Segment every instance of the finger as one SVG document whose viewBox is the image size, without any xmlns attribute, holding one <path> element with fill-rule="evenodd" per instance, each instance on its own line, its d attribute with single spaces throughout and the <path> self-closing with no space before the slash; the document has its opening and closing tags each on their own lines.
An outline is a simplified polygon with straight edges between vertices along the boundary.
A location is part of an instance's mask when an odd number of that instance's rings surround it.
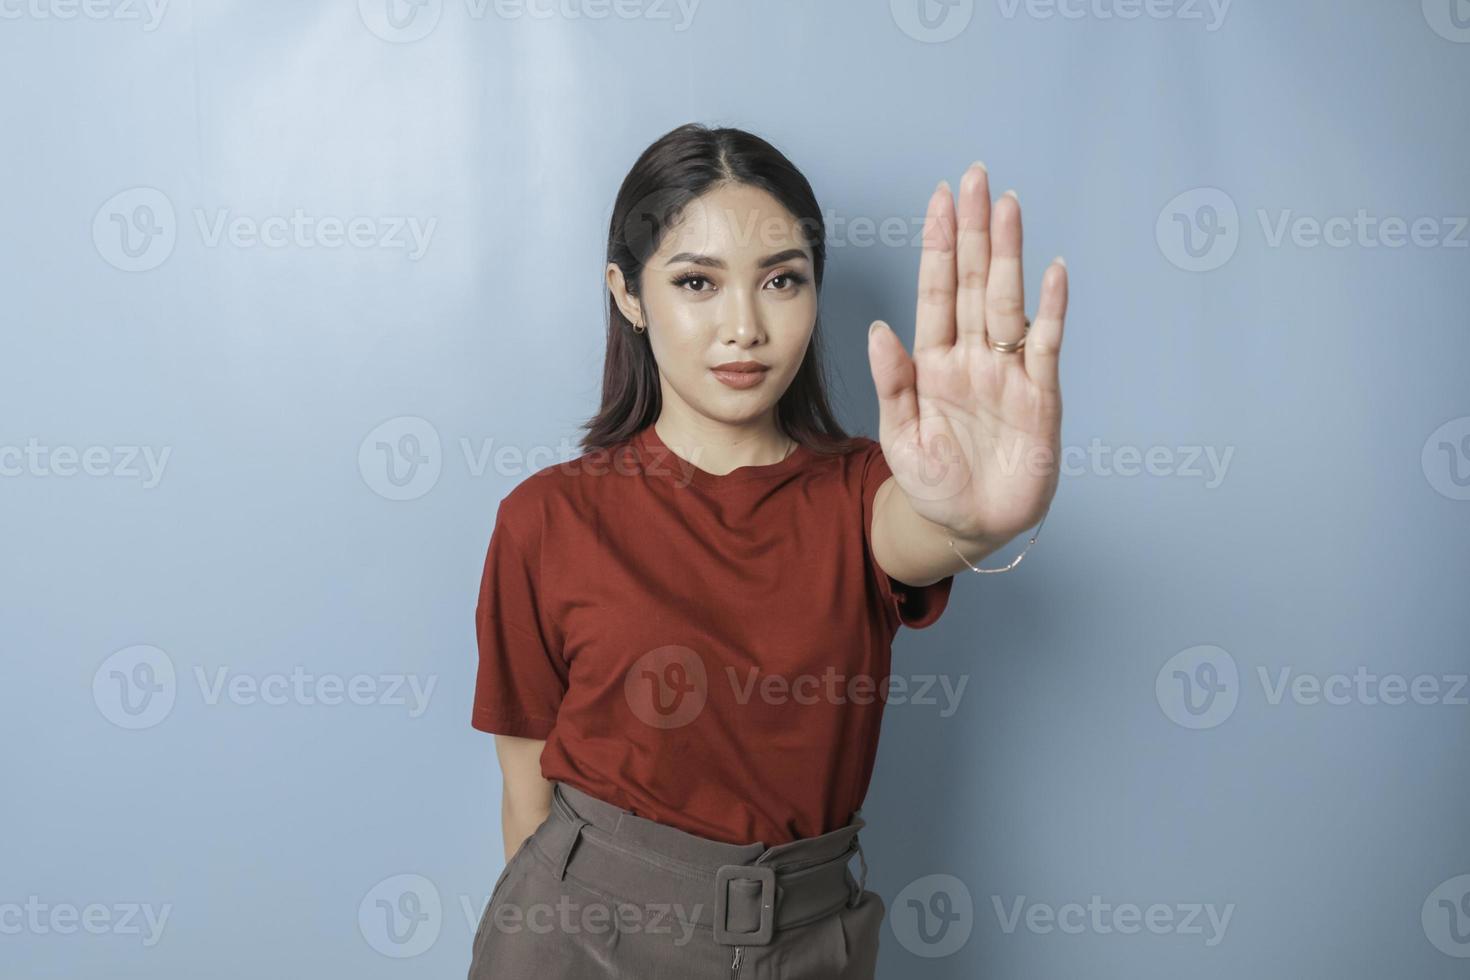
<svg viewBox="0 0 1470 980">
<path fill-rule="evenodd" d="M 876 321 L 870 326 L 868 347 L 869 361 L 879 405 L 879 425 L 880 441 L 915 427 L 918 421 L 918 408 L 915 365 L 895 332 L 883 321 Z"/>
<path fill-rule="evenodd" d="M 1062 341 L 1068 298 L 1068 277 L 1065 260 L 1058 256 L 1044 273 L 1037 315 L 1033 323 L 1023 348 L 1026 373 L 1038 387 L 1054 393 L 1059 391 L 1059 354 Z"/>
<path fill-rule="evenodd" d="M 975 161 L 961 179 L 957 221 L 957 288 L 956 305 L 957 343 L 983 344 L 985 339 L 985 288 L 990 265 L 991 239 L 990 233 L 991 207 L 988 174 L 983 162 Z"/>
<path fill-rule="evenodd" d="M 942 179 L 929 200 L 923 232 L 923 245 L 919 267 L 914 354 L 926 348 L 949 348 L 954 342 L 955 290 L 955 219 L 953 203 L 947 182 Z"/>
<path fill-rule="evenodd" d="M 1010 189 L 995 202 L 992 212 L 992 254 L 985 295 L 985 328 L 988 341 L 1013 343 L 1021 339 L 1025 330 L 1023 273 L 1021 260 L 1022 236 L 1020 205 L 1014 191 Z"/>
</svg>

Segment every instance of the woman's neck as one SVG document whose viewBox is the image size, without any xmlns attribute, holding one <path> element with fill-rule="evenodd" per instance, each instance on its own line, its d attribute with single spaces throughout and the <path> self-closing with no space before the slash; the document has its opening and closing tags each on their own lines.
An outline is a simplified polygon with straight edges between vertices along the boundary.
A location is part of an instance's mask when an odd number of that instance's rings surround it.
<svg viewBox="0 0 1470 980">
<path fill-rule="evenodd" d="M 698 422 L 673 420 L 665 413 L 653 424 L 659 439 L 681 458 L 708 472 L 723 474 L 742 466 L 756 466 L 773 464 L 787 458 L 796 446 L 796 442 L 777 429 L 772 418 L 763 424 L 735 425 L 704 419 Z"/>
</svg>

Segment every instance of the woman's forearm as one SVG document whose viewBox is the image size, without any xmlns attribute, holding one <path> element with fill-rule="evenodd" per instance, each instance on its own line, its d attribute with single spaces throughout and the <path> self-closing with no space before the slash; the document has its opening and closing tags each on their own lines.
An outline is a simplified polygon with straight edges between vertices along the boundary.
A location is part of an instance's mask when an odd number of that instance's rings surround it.
<svg viewBox="0 0 1470 980">
<path fill-rule="evenodd" d="M 527 801 L 516 801 L 511 792 L 502 792 L 502 828 L 505 857 L 508 862 L 527 837 L 531 835 L 549 815 L 549 805 L 541 807 Z"/>
</svg>

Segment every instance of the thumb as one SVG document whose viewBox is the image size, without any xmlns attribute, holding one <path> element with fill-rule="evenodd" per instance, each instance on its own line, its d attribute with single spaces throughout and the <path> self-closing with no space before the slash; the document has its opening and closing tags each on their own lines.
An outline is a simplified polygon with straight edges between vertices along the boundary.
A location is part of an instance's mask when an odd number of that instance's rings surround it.
<svg viewBox="0 0 1470 980">
<path fill-rule="evenodd" d="M 868 355 L 879 406 L 879 441 L 891 445 L 899 433 L 912 430 L 918 423 L 918 412 L 915 363 L 893 330 L 883 320 L 876 320 L 870 325 L 868 337 Z"/>
</svg>

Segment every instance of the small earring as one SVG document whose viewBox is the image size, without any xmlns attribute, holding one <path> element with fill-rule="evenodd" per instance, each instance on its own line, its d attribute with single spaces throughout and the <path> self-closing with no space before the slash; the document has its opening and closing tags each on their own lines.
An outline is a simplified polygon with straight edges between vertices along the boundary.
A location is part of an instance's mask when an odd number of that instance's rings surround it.
<svg viewBox="0 0 1470 980">
<path fill-rule="evenodd" d="M 634 324 L 633 328 L 635 332 L 640 333 L 645 332 L 646 328 L 643 324 Z"/>
</svg>

